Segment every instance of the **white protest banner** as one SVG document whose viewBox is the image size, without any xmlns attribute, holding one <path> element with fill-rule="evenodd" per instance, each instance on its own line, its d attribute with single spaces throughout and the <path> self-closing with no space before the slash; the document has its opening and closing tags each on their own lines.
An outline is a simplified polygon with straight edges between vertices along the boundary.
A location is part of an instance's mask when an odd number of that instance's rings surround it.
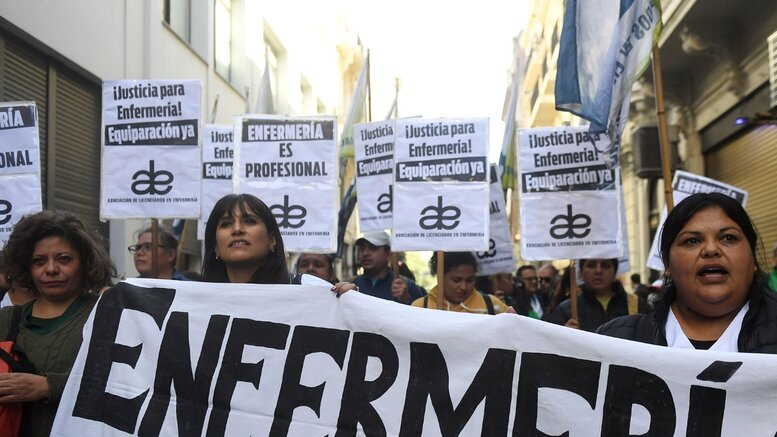
<svg viewBox="0 0 777 437">
<path fill-rule="evenodd" d="M 777 356 L 729 353 L 668 348 L 606 337 L 511 314 L 492 316 L 429 310 L 396 304 L 352 291 L 337 298 L 327 287 L 283 285 L 221 284 L 141 279 L 132 279 L 104 292 L 85 326 L 83 342 L 60 401 L 51 437 L 204 436 L 505 436 L 558 435 L 583 436 L 721 436 L 773 437 L 777 425 L 777 377 Z"/>
<path fill-rule="evenodd" d="M 603 151 L 610 142 L 605 134 L 589 134 L 586 127 L 555 127 L 547 128 L 519 129 L 519 140 L 521 243 L 521 258 L 529 260 L 600 258 L 619 258 L 622 254 L 620 206 L 620 173 L 617 167 L 607 168 Z"/>
<path fill-rule="evenodd" d="M 357 200 L 359 223 L 359 228 L 361 232 L 384 230 L 392 227 L 392 215 L 394 134 L 395 120 L 387 120 L 378 122 L 355 125 L 354 130 Z"/>
<path fill-rule="evenodd" d="M 673 197 L 675 205 L 691 195 L 697 193 L 710 193 L 715 192 L 724 194 L 735 199 L 745 208 L 748 197 L 748 192 L 742 189 L 711 178 L 705 177 L 681 170 L 677 170 L 674 175 L 673 180 Z M 664 271 L 664 266 L 659 252 L 660 238 L 660 234 L 667 216 L 667 210 L 665 206 L 661 213 L 658 229 L 652 242 L 648 259 L 646 265 L 650 268 L 655 270 Z"/>
<path fill-rule="evenodd" d="M 198 223 L 197 238 L 203 240 L 208 217 L 215 204 L 220 198 L 233 192 L 232 176 L 233 172 L 234 146 L 234 133 L 232 125 L 213 125 L 209 124 L 204 127 L 203 136 L 202 158 L 201 215 Z"/>
<path fill-rule="evenodd" d="M 24 215 L 41 211 L 42 207 L 38 121 L 37 109 L 34 102 L 0 102 L 0 248 L 6 242 L 14 226 Z"/>
<path fill-rule="evenodd" d="M 103 82 L 103 114 L 101 198 L 100 215 L 102 219 L 159 218 L 200 218 L 201 152 L 201 102 L 202 86 L 199 81 L 185 80 L 121 80 Z"/>
<path fill-rule="evenodd" d="M 490 171 L 489 241 L 488 250 L 474 252 L 478 266 L 478 275 L 490 275 L 500 273 L 513 273 L 516 268 L 513 250 L 512 237 L 506 212 L 504 195 L 502 190 L 501 177 L 497 164 L 490 164 Z"/>
<path fill-rule="evenodd" d="M 336 117 L 290 117 L 263 115 L 243 115 L 235 118 L 234 130 L 240 134 L 236 141 L 235 169 L 239 172 L 237 192 L 254 194 L 266 203 L 277 220 L 286 250 L 293 252 L 334 252 L 336 248 L 338 203 L 337 186 Z"/>
<path fill-rule="evenodd" d="M 487 154 L 488 146 L 488 119 L 428 119 L 396 119 L 394 165 L 394 204 L 392 250 L 480 251 L 488 249 L 488 209 L 489 199 Z"/>
</svg>

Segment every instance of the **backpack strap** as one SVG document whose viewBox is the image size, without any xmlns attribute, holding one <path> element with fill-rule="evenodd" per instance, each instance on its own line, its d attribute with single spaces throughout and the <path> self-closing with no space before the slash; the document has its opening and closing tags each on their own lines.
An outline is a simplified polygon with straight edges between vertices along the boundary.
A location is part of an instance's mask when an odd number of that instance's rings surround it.
<svg viewBox="0 0 777 437">
<path fill-rule="evenodd" d="M 639 309 L 639 298 L 640 297 L 635 294 L 631 293 L 626 293 L 627 295 L 628 309 L 628 314 L 631 315 L 637 314 Z"/>
<path fill-rule="evenodd" d="M 22 305 L 14 305 L 13 310 L 10 328 L 7 335 L 5 339 L 7 341 L 11 341 L 15 342 L 18 335 L 21 319 L 23 307 Z"/>
<path fill-rule="evenodd" d="M 479 291 L 477 292 L 481 295 L 485 302 L 487 310 L 489 315 L 495 315 L 495 311 L 493 303 L 487 294 Z"/>
<path fill-rule="evenodd" d="M 423 306 L 424 308 L 428 308 L 428 295 L 424 295 L 423 300 Z"/>
<path fill-rule="evenodd" d="M 7 363 L 13 372 L 20 373 L 34 373 L 34 367 L 27 357 L 23 350 L 19 346 L 16 342 L 20 326 L 22 315 L 23 305 L 14 305 L 13 310 L 10 329 L 6 337 L 5 341 L 9 341 L 14 343 L 12 347 L 12 353 L 16 355 L 17 359 L 14 358 L 3 350 L 0 350 L 0 358 Z"/>
</svg>

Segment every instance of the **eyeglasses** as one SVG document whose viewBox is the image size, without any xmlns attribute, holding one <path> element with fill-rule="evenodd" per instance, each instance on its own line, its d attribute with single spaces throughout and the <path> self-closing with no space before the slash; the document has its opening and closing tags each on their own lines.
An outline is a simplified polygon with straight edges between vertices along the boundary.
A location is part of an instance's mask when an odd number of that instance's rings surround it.
<svg viewBox="0 0 777 437">
<path fill-rule="evenodd" d="M 540 282 L 547 283 L 551 283 L 552 281 L 552 277 L 541 277 L 539 278 Z"/>
<path fill-rule="evenodd" d="M 536 282 L 538 280 L 537 277 L 526 277 L 528 278 L 523 278 L 524 281 Z"/>
<path fill-rule="evenodd" d="M 130 253 L 133 254 L 137 252 L 147 252 L 151 251 L 152 245 L 152 243 L 141 243 L 143 244 L 139 244 L 131 245 L 127 248 Z M 165 247 L 161 245 L 157 245 L 158 248 L 163 248 Z"/>
</svg>

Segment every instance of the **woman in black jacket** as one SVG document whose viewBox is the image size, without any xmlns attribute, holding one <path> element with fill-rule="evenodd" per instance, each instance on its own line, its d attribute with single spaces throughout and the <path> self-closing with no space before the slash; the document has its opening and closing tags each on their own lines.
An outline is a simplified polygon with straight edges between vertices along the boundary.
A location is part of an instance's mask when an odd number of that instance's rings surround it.
<svg viewBox="0 0 777 437">
<path fill-rule="evenodd" d="M 601 327 L 598 332 L 608 335 L 648 343 L 680 348 L 741 352 L 777 353 L 777 299 L 765 289 L 765 275 L 758 263 L 756 252 L 758 237 L 750 218 L 737 201 L 725 195 L 715 193 L 690 195 L 678 204 L 668 216 L 661 233 L 660 250 L 665 267 L 665 274 L 662 295 L 657 303 L 653 314 L 632 316 L 617 319 Z"/>
</svg>

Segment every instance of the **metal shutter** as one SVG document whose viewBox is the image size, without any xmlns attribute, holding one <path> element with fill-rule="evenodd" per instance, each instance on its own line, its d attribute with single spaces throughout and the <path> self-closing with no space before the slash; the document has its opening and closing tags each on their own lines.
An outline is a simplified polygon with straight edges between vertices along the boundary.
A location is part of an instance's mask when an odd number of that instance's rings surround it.
<svg viewBox="0 0 777 437">
<path fill-rule="evenodd" d="M 0 73 L 0 101 L 36 101 L 39 117 L 39 132 L 42 185 L 42 197 L 44 208 L 47 204 L 47 179 L 46 175 L 47 151 L 47 132 L 48 110 L 47 105 L 48 97 L 48 64 L 45 58 L 27 49 L 15 39 L 9 37 L 4 33 L 0 32 Z"/>
<path fill-rule="evenodd" d="M 99 230 L 101 234 L 107 236 L 108 225 L 99 221 L 99 190 L 101 89 L 99 85 L 85 79 L 21 40 L 6 32 L 0 32 L 0 101 L 34 100 L 38 106 L 41 160 L 42 194 L 44 208 L 67 210 L 77 215 Z"/>
<path fill-rule="evenodd" d="M 50 75 L 54 91 L 50 97 L 54 106 L 52 135 L 54 139 L 50 162 L 48 166 L 51 183 L 49 191 L 50 197 L 49 207 L 70 211 L 87 220 L 91 226 L 100 230 L 103 235 L 107 235 L 107 225 L 99 221 L 100 147 L 100 88 L 81 79 L 64 69 L 56 69 Z"/>
<path fill-rule="evenodd" d="M 777 126 L 761 126 L 752 129 L 736 139 L 706 155 L 706 167 L 708 176 L 748 190 L 749 196 L 746 208 L 756 226 L 768 255 L 773 244 L 777 243 L 777 196 L 775 192 L 777 177 Z M 770 257 L 767 255 L 766 267 L 770 266 Z"/>
</svg>

